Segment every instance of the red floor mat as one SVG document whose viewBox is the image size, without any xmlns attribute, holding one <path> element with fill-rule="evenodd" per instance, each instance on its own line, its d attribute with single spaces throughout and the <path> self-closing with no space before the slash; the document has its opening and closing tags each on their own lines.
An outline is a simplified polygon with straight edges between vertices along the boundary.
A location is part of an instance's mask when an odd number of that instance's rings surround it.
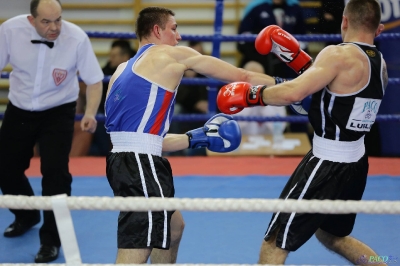
<svg viewBox="0 0 400 266">
<path fill-rule="evenodd" d="M 196 175 L 203 175 L 208 176 L 212 175 L 231 176 L 254 175 L 283 175 L 287 176 L 291 174 L 299 162 L 301 161 L 302 157 L 238 157 L 168 157 L 172 167 L 175 176 Z M 104 157 L 74 157 L 70 159 L 70 170 L 73 176 L 105 176 L 106 161 Z M 369 175 L 383 175 L 400 176 L 400 158 L 380 158 L 372 157 L 369 159 L 370 165 Z M 32 159 L 30 168 L 26 171 L 26 175 L 30 177 L 37 177 L 41 176 L 40 169 L 40 162 L 38 157 Z"/>
</svg>

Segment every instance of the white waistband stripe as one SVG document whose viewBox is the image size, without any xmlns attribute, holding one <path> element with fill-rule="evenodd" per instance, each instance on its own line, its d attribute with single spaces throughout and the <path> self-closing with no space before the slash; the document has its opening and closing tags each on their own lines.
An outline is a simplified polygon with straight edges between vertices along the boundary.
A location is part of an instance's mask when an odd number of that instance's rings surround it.
<svg viewBox="0 0 400 266">
<path fill-rule="evenodd" d="M 350 142 L 331 140 L 320 137 L 314 134 L 313 143 L 313 154 L 317 157 L 326 160 L 336 162 L 341 162 L 346 163 L 357 162 L 365 153 L 364 137 L 360 138 L 359 140 Z"/>
<path fill-rule="evenodd" d="M 144 133 L 130 132 L 111 132 L 110 134 L 113 147 L 112 152 L 133 152 L 145 154 L 150 154 L 158 156 L 162 156 L 162 149 L 163 137 L 156 135 Z"/>
</svg>

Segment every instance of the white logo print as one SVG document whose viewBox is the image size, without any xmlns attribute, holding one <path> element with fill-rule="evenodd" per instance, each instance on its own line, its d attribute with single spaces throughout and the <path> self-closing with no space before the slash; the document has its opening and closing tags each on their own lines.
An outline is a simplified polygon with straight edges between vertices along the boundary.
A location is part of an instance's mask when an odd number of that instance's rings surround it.
<svg viewBox="0 0 400 266">
<path fill-rule="evenodd" d="M 223 91 L 223 96 L 226 97 L 234 96 L 235 94 L 235 89 L 236 85 L 234 84 L 228 84 L 229 85 L 226 85 L 224 93 Z M 229 110 L 231 111 L 235 111 L 239 108 L 235 107 L 230 107 Z"/>
<path fill-rule="evenodd" d="M 346 128 L 355 131 L 369 131 L 374 123 L 381 103 L 381 99 L 360 98 L 356 97 L 351 114 L 347 123 Z"/>
<path fill-rule="evenodd" d="M 235 86 L 234 84 L 230 84 L 226 86 L 225 89 L 224 93 L 223 94 L 224 97 L 229 97 L 235 95 Z"/>
<path fill-rule="evenodd" d="M 293 55 L 295 54 L 288 49 L 273 42 L 272 52 L 280 56 L 279 57 L 286 63 L 291 62 L 293 59 Z M 288 36 L 282 35 L 286 37 Z"/>
<path fill-rule="evenodd" d="M 287 40 L 291 40 L 290 37 L 285 34 L 281 32 L 278 32 L 278 35 L 283 37 L 287 39 Z"/>
</svg>

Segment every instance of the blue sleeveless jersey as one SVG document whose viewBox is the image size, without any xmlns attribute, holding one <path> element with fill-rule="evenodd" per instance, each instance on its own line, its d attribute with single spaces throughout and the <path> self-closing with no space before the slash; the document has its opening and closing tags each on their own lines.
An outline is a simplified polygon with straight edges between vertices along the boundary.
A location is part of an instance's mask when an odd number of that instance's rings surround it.
<svg viewBox="0 0 400 266">
<path fill-rule="evenodd" d="M 166 89 L 155 83 L 138 75 L 132 70 L 135 63 L 142 55 L 145 51 L 155 44 L 147 44 L 139 49 L 136 55 L 128 61 L 126 68 L 114 82 L 105 103 L 105 109 L 106 115 L 105 126 L 108 133 L 113 132 L 130 132 L 147 133 L 164 137 L 168 131 L 172 118 L 177 90 L 173 91 Z"/>
</svg>

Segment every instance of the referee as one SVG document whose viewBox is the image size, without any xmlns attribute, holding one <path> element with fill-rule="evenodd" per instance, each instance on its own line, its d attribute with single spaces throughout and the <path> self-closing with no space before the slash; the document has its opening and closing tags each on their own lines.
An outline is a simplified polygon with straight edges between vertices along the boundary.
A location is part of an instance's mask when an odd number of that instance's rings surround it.
<svg viewBox="0 0 400 266">
<path fill-rule="evenodd" d="M 59 0 L 32 0 L 30 4 L 30 14 L 16 16 L 4 22 L 0 27 L 0 70 L 10 63 L 13 70 L 10 76 L 9 100 L 0 131 L 0 187 L 3 194 L 33 196 L 34 192 L 24 172 L 29 166 L 35 144 L 38 143 L 41 157 L 42 187 L 42 196 L 62 194 L 71 195 L 72 176 L 69 171 L 69 154 L 71 147 L 76 105 L 79 90 L 77 72 L 87 86 L 87 97 L 86 110 L 81 122 L 81 130 L 94 133 L 97 123 L 95 117 L 102 94 L 102 81 L 104 76 L 87 35 L 81 28 L 69 22 L 62 20 L 62 8 Z M 40 248 L 35 258 L 36 263 L 50 262 L 57 259 L 61 245 L 53 212 L 44 210 L 42 225 L 39 232 L 40 240 Z M 4 232 L 4 237 L 18 237 L 41 221 L 40 210 L 13 210 L 11 212 L 15 215 L 15 219 Z"/>
</svg>

